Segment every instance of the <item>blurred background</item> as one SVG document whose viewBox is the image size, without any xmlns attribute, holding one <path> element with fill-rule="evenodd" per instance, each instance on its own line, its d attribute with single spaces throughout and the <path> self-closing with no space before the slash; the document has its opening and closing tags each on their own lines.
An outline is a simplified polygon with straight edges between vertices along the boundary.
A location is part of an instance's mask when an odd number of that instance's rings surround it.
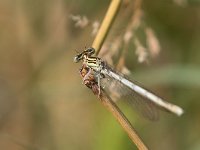
<svg viewBox="0 0 200 150">
<path fill-rule="evenodd" d="M 100 1 L 96 0 L 91 1 L 81 0 L 14 0 L 0 0 L 0 7 L 0 149 L 5 150 L 102 150 L 129 150 L 136 149 L 118 123 L 112 116 L 101 104 L 93 93 L 83 85 L 78 71 L 81 64 L 73 64 L 73 58 L 76 53 L 91 45 L 99 25 L 102 20 L 109 5 L 109 1 L 105 0 Z M 200 150 L 200 142 L 200 70 L 200 0 L 167 0 L 163 1 L 157 0 L 152 1 L 146 0 L 140 1 L 124 0 L 108 37 L 103 47 L 105 51 L 114 50 L 103 56 L 111 65 L 116 66 L 118 60 L 123 60 L 121 70 L 125 73 L 130 73 L 130 78 L 133 78 L 165 99 L 184 108 L 185 114 L 180 117 L 161 111 L 159 121 L 151 122 L 131 112 L 126 113 L 133 125 L 150 149 L 159 150 Z"/>
</svg>

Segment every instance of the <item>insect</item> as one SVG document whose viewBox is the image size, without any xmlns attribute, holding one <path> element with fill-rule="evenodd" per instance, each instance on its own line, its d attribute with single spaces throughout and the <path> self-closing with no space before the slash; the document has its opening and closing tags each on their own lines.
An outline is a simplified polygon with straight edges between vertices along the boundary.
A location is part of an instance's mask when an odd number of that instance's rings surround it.
<svg viewBox="0 0 200 150">
<path fill-rule="evenodd" d="M 83 78 L 83 83 L 93 91 L 96 95 L 100 96 L 102 91 L 100 90 L 106 91 L 104 92 L 110 93 L 107 95 L 113 95 L 113 93 L 117 93 L 129 102 L 134 108 L 135 109 L 140 111 L 143 115 L 151 120 L 153 120 L 156 118 L 157 114 L 154 110 L 158 108 L 162 108 L 179 116 L 183 114 L 183 109 L 180 107 L 176 105 L 170 103 L 157 96 L 151 92 L 147 90 L 141 86 L 135 81 L 132 81 L 128 79 L 123 75 L 118 73 L 114 70 L 104 61 L 101 58 L 93 56 L 95 52 L 95 49 L 90 47 L 86 49 L 82 52 L 78 54 L 74 57 L 74 62 L 77 63 L 83 60 L 83 64 L 81 70 L 80 68 L 80 73 Z"/>
</svg>

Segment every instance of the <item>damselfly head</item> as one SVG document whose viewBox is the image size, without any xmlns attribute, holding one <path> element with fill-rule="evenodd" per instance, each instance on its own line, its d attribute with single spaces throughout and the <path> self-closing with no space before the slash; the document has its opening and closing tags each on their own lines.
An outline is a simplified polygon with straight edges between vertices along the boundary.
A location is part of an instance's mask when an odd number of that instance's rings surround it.
<svg viewBox="0 0 200 150">
<path fill-rule="evenodd" d="M 95 53 L 95 49 L 91 47 L 90 47 L 86 49 L 85 49 L 83 53 L 84 53 L 88 56 L 90 56 L 94 54 Z"/>
<path fill-rule="evenodd" d="M 95 49 L 91 47 L 84 50 L 84 51 L 78 54 L 74 57 L 74 61 L 75 63 L 79 62 L 79 61 L 84 59 L 85 57 L 83 56 L 90 56 L 94 54 L 95 53 Z"/>
</svg>

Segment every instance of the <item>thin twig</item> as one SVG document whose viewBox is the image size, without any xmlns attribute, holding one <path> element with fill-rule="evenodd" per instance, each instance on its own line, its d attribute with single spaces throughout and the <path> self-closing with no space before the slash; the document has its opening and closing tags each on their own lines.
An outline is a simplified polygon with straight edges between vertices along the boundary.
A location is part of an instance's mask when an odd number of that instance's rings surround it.
<svg viewBox="0 0 200 150">
<path fill-rule="evenodd" d="M 131 124 L 129 120 L 126 117 L 121 111 L 115 103 L 110 99 L 108 95 L 104 95 L 106 94 L 102 91 L 101 96 L 99 98 L 102 104 L 110 111 L 120 124 L 122 127 L 126 132 L 130 138 L 135 144 L 139 150 L 148 150 L 147 146 L 144 143 L 139 136 L 134 128 Z"/>
<path fill-rule="evenodd" d="M 103 95 L 99 96 L 99 97 L 102 103 L 113 115 L 120 124 L 125 131 L 128 135 L 129 136 L 133 143 L 135 143 L 139 150 L 148 150 L 147 146 L 144 143 L 134 129 L 130 122 L 120 110 L 114 102 L 108 98 L 110 96 L 106 95 L 106 96 Z M 117 13 L 119 9 L 120 3 L 121 5 L 121 0 L 112 0 L 109 7 L 105 17 L 100 28 L 96 37 L 92 45 L 92 47 L 96 49 L 96 54 L 97 56 L 103 43 L 107 35 Z M 103 91 L 102 94 L 105 94 Z"/>
<path fill-rule="evenodd" d="M 94 41 L 92 45 L 93 49 L 94 47 L 96 51 L 96 55 L 98 55 L 100 49 L 107 35 L 112 24 L 119 9 L 120 3 L 121 5 L 121 0 L 112 0 L 109 7 L 107 12 L 102 23 L 100 28 Z"/>
</svg>

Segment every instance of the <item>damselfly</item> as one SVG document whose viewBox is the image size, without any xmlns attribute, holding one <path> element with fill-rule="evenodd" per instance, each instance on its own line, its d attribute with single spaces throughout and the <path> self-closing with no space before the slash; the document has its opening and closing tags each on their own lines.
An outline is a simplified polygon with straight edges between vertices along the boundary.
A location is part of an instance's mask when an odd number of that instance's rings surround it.
<svg viewBox="0 0 200 150">
<path fill-rule="evenodd" d="M 104 91 L 108 92 L 110 94 L 115 91 L 117 93 L 119 93 L 119 95 L 124 97 L 131 104 L 133 104 L 134 108 L 140 111 L 145 116 L 152 120 L 155 119 L 156 114 L 154 110 L 156 110 L 153 108 L 162 108 L 179 116 L 183 114 L 183 109 L 178 106 L 165 101 L 151 92 L 140 86 L 135 82 L 127 79 L 121 74 L 117 73 L 104 61 L 101 58 L 92 56 L 95 52 L 95 48 L 87 48 L 82 52 L 78 54 L 74 57 L 74 62 L 78 62 L 82 60 L 83 61 L 83 65 L 80 71 L 81 75 L 82 75 L 84 84 L 93 90 L 94 93 L 100 95 L 101 93 L 101 89 L 105 89 Z M 115 85 L 112 87 L 110 86 Z"/>
</svg>

